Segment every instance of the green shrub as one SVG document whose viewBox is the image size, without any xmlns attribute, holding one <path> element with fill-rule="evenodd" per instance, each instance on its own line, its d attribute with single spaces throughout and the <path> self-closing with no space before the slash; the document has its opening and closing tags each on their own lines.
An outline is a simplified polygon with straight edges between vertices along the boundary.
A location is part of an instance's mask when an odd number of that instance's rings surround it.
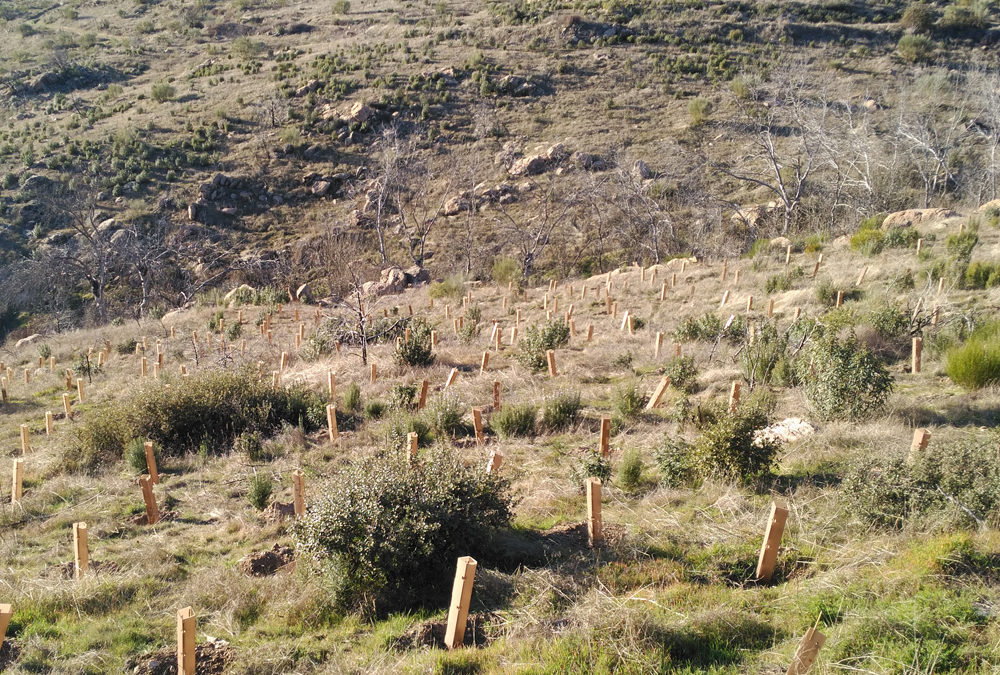
<svg viewBox="0 0 1000 675">
<path fill-rule="evenodd" d="M 699 373 L 695 360 L 692 356 L 686 355 L 672 358 L 665 366 L 663 374 L 670 378 L 671 384 L 677 389 L 689 393 L 693 393 L 697 388 L 697 377 Z"/>
<path fill-rule="evenodd" d="M 655 451 L 656 464 L 660 474 L 660 481 L 663 486 L 676 488 L 690 485 L 696 477 L 694 454 L 693 446 L 681 440 L 667 436 Z"/>
<path fill-rule="evenodd" d="M 841 298 L 842 302 L 851 301 L 859 299 L 862 294 L 859 289 L 848 287 L 846 288 L 835 285 L 830 279 L 825 278 L 816 284 L 814 291 L 815 296 L 818 302 L 823 305 L 830 306 L 835 305 L 838 293 L 841 293 Z"/>
<path fill-rule="evenodd" d="M 92 471 L 109 465 L 122 458 L 127 443 L 136 437 L 153 441 L 169 457 L 205 448 L 209 453 L 220 453 L 229 449 L 236 437 L 246 431 L 256 431 L 265 435 L 275 432 L 284 424 L 298 425 L 309 420 L 307 412 L 318 397 L 304 388 L 273 389 L 269 379 L 245 370 L 236 372 L 214 371 L 189 377 L 183 387 L 166 387 L 153 383 L 120 400 L 117 405 L 101 408 L 88 415 L 78 431 L 75 444 L 64 460 L 71 469 Z"/>
<path fill-rule="evenodd" d="M 532 436 L 535 432 L 535 422 L 537 414 L 537 410 L 535 406 L 528 404 L 506 404 L 500 410 L 493 413 L 490 420 L 490 427 L 500 436 L 506 438 L 520 436 Z"/>
<path fill-rule="evenodd" d="M 431 335 L 432 329 L 429 323 L 422 319 L 418 319 L 410 322 L 410 337 L 408 341 L 404 339 L 399 341 L 395 348 L 395 358 L 398 364 L 413 367 L 420 367 L 432 365 L 435 359 L 433 352 Z"/>
<path fill-rule="evenodd" d="M 471 555 L 484 564 L 494 552 L 495 535 L 510 522 L 512 501 L 508 482 L 502 474 L 482 472 L 481 467 L 467 467 L 448 450 L 431 453 L 423 462 L 412 464 L 398 452 L 354 463 L 333 476 L 327 488 L 311 501 L 309 512 L 295 523 L 296 551 L 331 580 L 335 604 L 343 610 L 373 610 L 378 615 L 427 603 L 434 605 L 444 604 L 452 588 L 451 572 L 459 555 Z"/>
<path fill-rule="evenodd" d="M 810 344 L 808 355 L 812 368 L 808 375 L 804 376 L 806 397 L 815 411 L 825 419 L 839 419 L 860 420 L 870 417 L 883 409 L 893 388 L 893 379 L 879 359 L 867 349 L 859 344 L 854 336 L 841 340 L 832 335 L 826 335 Z"/>
<path fill-rule="evenodd" d="M 694 467 L 701 476 L 716 476 L 749 484 L 770 474 L 778 448 L 776 443 L 763 440 L 755 441 L 755 433 L 768 425 L 767 411 L 764 406 L 750 399 L 735 408 L 735 412 L 717 412 L 714 420 L 705 426 L 695 443 L 692 457 Z"/>
<path fill-rule="evenodd" d="M 385 412 L 387 406 L 383 401 L 377 400 L 370 400 L 365 404 L 364 409 L 365 417 L 369 419 L 376 420 L 381 418 Z"/>
<path fill-rule="evenodd" d="M 492 278 L 497 284 L 505 286 L 511 284 L 517 289 L 522 282 L 522 273 L 520 265 L 513 258 L 507 257 L 497 257 L 494 261 L 492 269 Z"/>
<path fill-rule="evenodd" d="M 465 320 L 458 332 L 458 337 L 461 342 L 465 344 L 471 344 L 477 340 L 481 332 L 482 325 L 474 320 Z"/>
<path fill-rule="evenodd" d="M 692 127 L 699 127 L 707 122 L 712 112 L 712 105 L 710 101 L 706 99 L 698 97 L 689 101 L 688 106 L 688 110 L 690 117 Z"/>
<path fill-rule="evenodd" d="M 227 324 L 225 332 L 226 339 L 232 342 L 238 339 L 242 336 L 242 327 L 239 323 L 233 322 L 235 323 Z"/>
<path fill-rule="evenodd" d="M 969 227 L 964 232 L 951 234 L 946 237 L 946 248 L 949 254 L 958 260 L 967 262 L 971 257 L 973 251 L 979 240 L 976 227 Z"/>
<path fill-rule="evenodd" d="M 158 82 L 153 85 L 151 89 L 150 96 L 155 102 L 160 103 L 172 100 L 176 95 L 176 90 L 173 86 L 166 82 Z"/>
<path fill-rule="evenodd" d="M 269 473 L 258 473 L 255 471 L 249 480 L 249 486 L 247 496 L 248 500 L 253 507 L 259 511 L 263 511 L 268 506 L 273 490 L 273 483 Z"/>
<path fill-rule="evenodd" d="M 900 20 L 900 26 L 905 29 L 918 33 L 926 33 L 930 31 L 936 19 L 936 15 L 934 9 L 929 5 L 923 2 L 912 2 L 905 9 Z"/>
<path fill-rule="evenodd" d="M 935 48 L 934 43 L 928 38 L 922 35 L 908 34 L 902 36 L 898 42 L 896 50 L 901 59 L 908 63 L 930 63 L 933 59 Z"/>
<path fill-rule="evenodd" d="M 994 321 L 978 327 L 971 333 L 965 343 L 951 348 L 946 353 L 946 372 L 953 381 L 968 389 L 977 389 L 994 384 L 1000 383 L 1000 321 Z"/>
<path fill-rule="evenodd" d="M 787 343 L 787 337 L 778 333 L 776 326 L 773 322 L 764 322 L 759 325 L 752 338 L 748 337 L 740 353 L 743 378 L 752 389 L 762 384 L 769 384 L 772 380 L 774 370 L 779 361 L 785 354 Z"/>
<path fill-rule="evenodd" d="M 265 452 L 263 440 L 258 432 L 254 431 L 246 431 L 236 437 L 234 444 L 234 450 L 242 454 L 246 455 L 249 461 L 256 463 L 267 461 L 273 457 Z"/>
<path fill-rule="evenodd" d="M 674 332 L 674 338 L 683 341 L 692 341 L 696 340 L 713 341 L 722 338 L 733 340 L 742 340 L 746 329 L 746 323 L 744 318 L 740 316 L 735 316 L 728 326 L 715 314 L 710 311 L 698 318 L 687 317 Z"/>
<path fill-rule="evenodd" d="M 519 341 L 514 357 L 518 362 L 534 371 L 544 370 L 547 366 L 546 353 L 549 349 L 555 349 L 569 343 L 569 328 L 566 323 L 559 321 L 549 321 L 542 325 L 533 325 L 528 327 L 524 335 Z"/>
<path fill-rule="evenodd" d="M 576 423 L 582 404 L 579 393 L 564 392 L 546 398 L 542 407 L 541 426 L 549 432 L 556 432 L 567 428 Z"/>
<path fill-rule="evenodd" d="M 570 473 L 572 481 L 576 484 L 583 490 L 585 480 L 590 477 L 595 477 L 601 479 L 602 483 L 606 483 L 610 478 L 612 474 L 612 467 L 609 461 L 605 458 L 596 450 L 590 450 L 585 453 L 583 457 L 571 463 Z"/>
<path fill-rule="evenodd" d="M 870 256 L 876 255 L 882 251 L 885 245 L 885 233 L 880 227 L 876 226 L 875 228 L 860 229 L 853 234 L 850 239 L 850 245 L 852 249 Z"/>
<path fill-rule="evenodd" d="M 418 433 L 418 446 L 427 446 L 433 441 L 432 427 L 423 418 L 410 415 L 397 413 L 393 415 L 386 427 L 385 431 L 387 447 L 400 451 L 408 449 L 408 433 Z"/>
<path fill-rule="evenodd" d="M 646 403 L 645 399 L 639 389 L 637 384 L 633 383 L 628 385 L 621 386 L 616 390 L 613 402 L 614 411 L 623 419 L 630 420 L 637 418 L 641 413 Z"/>
<path fill-rule="evenodd" d="M 133 338 L 125 342 L 116 344 L 115 347 L 115 351 L 120 355 L 129 355 L 134 354 L 138 344 L 137 339 Z"/>
<path fill-rule="evenodd" d="M 918 231 L 912 227 L 895 227 L 889 229 L 885 234 L 884 242 L 886 248 L 910 248 L 915 246 L 920 236 Z"/>
<path fill-rule="evenodd" d="M 436 299 L 442 299 L 446 298 L 459 299 L 465 294 L 465 285 L 461 277 L 453 275 L 446 277 L 442 282 L 434 282 L 429 285 L 428 292 L 430 297 Z"/>
<path fill-rule="evenodd" d="M 962 286 L 967 289 L 977 289 L 981 290 L 1000 286 L 1000 263 L 981 262 L 977 261 L 971 263 L 966 267 Z"/>
<path fill-rule="evenodd" d="M 145 474 L 148 470 L 145 451 L 145 444 L 142 439 L 136 438 L 128 442 L 125 451 L 125 459 L 128 467 L 138 474 Z"/>
<path fill-rule="evenodd" d="M 52 349 L 46 342 L 38 346 L 38 353 L 39 357 L 46 361 L 48 361 L 52 355 Z"/>
<path fill-rule="evenodd" d="M 395 410 L 409 410 L 415 406 L 415 397 L 417 393 L 417 387 L 414 385 L 401 385 L 395 385 L 390 395 L 388 405 Z"/>
<path fill-rule="evenodd" d="M 463 420 L 465 409 L 457 395 L 452 392 L 444 391 L 434 399 L 429 407 L 432 428 L 439 436 L 454 436 L 465 427 Z"/>
<path fill-rule="evenodd" d="M 360 412 L 362 408 L 362 394 L 360 386 L 356 383 L 351 382 L 345 389 L 343 396 L 343 406 L 346 411 L 355 412 Z"/>
<path fill-rule="evenodd" d="M 888 340 L 897 340 L 904 337 L 909 337 L 910 321 L 910 315 L 907 310 L 896 305 L 887 303 L 880 308 L 872 310 L 868 315 L 867 322 L 879 337 Z"/>
<path fill-rule="evenodd" d="M 345 15 L 350 12 L 351 4 L 349 0 L 334 0 L 332 7 L 332 12 L 336 15 Z"/>
<path fill-rule="evenodd" d="M 622 459 L 618 474 L 618 485 L 627 492 L 633 492 L 640 486 L 644 469 L 645 468 L 641 453 L 637 449 L 633 448 L 625 452 Z"/>
</svg>

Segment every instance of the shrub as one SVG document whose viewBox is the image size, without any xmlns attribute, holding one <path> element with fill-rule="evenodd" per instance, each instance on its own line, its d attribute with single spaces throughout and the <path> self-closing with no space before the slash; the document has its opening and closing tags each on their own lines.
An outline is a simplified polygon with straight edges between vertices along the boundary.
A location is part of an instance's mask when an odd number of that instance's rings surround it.
<svg viewBox="0 0 1000 675">
<path fill-rule="evenodd" d="M 747 339 L 740 354 L 743 375 L 744 379 L 752 389 L 761 384 L 771 383 L 774 370 L 780 359 L 784 356 L 787 345 L 787 337 L 778 333 L 776 326 L 773 322 L 764 322 L 758 327 L 753 337 Z"/>
<path fill-rule="evenodd" d="M 549 321 L 543 325 L 533 325 L 528 327 L 525 334 L 519 341 L 513 357 L 521 364 L 535 371 L 539 371 L 547 368 L 546 354 L 547 350 L 559 348 L 569 342 L 569 328 L 566 323 L 557 321 Z"/>
<path fill-rule="evenodd" d="M 396 385 L 390 394 L 388 405 L 395 410 L 407 410 L 412 408 L 415 404 L 414 399 L 418 390 L 415 385 Z"/>
<path fill-rule="evenodd" d="M 978 243 L 978 234 L 975 227 L 970 227 L 965 232 L 951 234 L 946 237 L 946 248 L 949 254 L 961 261 L 968 261 L 971 257 L 973 250 Z"/>
<path fill-rule="evenodd" d="M 828 306 L 835 305 L 838 293 L 841 293 L 842 302 L 859 299 L 862 295 L 860 289 L 838 287 L 829 279 L 824 279 L 816 284 L 814 292 L 817 300 L 820 304 Z"/>
<path fill-rule="evenodd" d="M 273 483 L 269 473 L 258 473 L 255 471 L 249 480 L 249 486 L 247 496 L 248 500 L 253 507 L 259 511 L 263 510 L 267 507 L 273 492 Z"/>
<path fill-rule="evenodd" d="M 42 343 L 38 348 L 38 356 L 47 362 L 52 355 L 52 348 L 46 343 Z"/>
<path fill-rule="evenodd" d="M 176 95 L 176 89 L 168 83 L 164 82 L 159 82 L 152 85 L 150 96 L 155 102 L 160 103 L 172 100 Z"/>
<path fill-rule="evenodd" d="M 710 101 L 706 99 L 698 97 L 691 100 L 688 105 L 688 110 L 690 117 L 692 127 L 699 127 L 709 120 L 712 110 L 712 105 Z"/>
<path fill-rule="evenodd" d="M 395 358 L 398 364 L 414 367 L 429 366 L 434 362 L 435 358 L 433 351 L 431 336 L 432 329 L 429 323 L 422 319 L 418 319 L 410 322 L 410 337 L 408 341 L 404 339 L 397 343 L 395 349 Z"/>
<path fill-rule="evenodd" d="M 535 406 L 529 404 L 513 405 L 508 404 L 493 413 L 490 422 L 490 426 L 500 436 L 506 438 L 518 436 L 532 436 L 535 432 L 535 421 L 537 414 L 537 410 Z"/>
<path fill-rule="evenodd" d="M 921 35 L 908 34 L 901 37 L 896 48 L 897 53 L 906 63 L 926 63 L 932 61 L 935 47 L 933 42 L 928 38 Z"/>
<path fill-rule="evenodd" d="M 336 15 L 344 15 L 350 13 L 351 4 L 349 0 L 334 0 L 332 7 L 332 12 Z"/>
<path fill-rule="evenodd" d="M 318 397 L 304 388 L 273 389 L 269 380 L 245 370 L 236 372 L 216 371 L 189 377 L 184 387 L 164 387 L 154 383 L 121 400 L 118 405 L 101 408 L 88 416 L 78 431 L 75 445 L 65 458 L 68 466 L 75 470 L 95 470 L 119 460 L 123 455 L 126 446 L 133 438 L 144 438 L 153 441 L 165 455 L 174 456 L 204 448 L 210 453 L 220 453 L 228 449 L 239 435 L 246 431 L 256 431 L 265 435 L 275 432 L 284 424 L 300 425 L 309 419 L 307 412 Z"/>
<path fill-rule="evenodd" d="M 429 297 L 436 299 L 442 299 L 446 298 L 459 299 L 465 294 L 465 285 L 460 276 L 452 275 L 439 282 L 434 282 L 430 284 L 428 291 Z"/>
<path fill-rule="evenodd" d="M 492 269 L 492 278 L 497 284 L 504 285 L 512 284 L 518 288 L 522 281 L 522 275 L 521 268 L 514 259 L 507 257 L 499 257 L 495 259 Z"/>
<path fill-rule="evenodd" d="M 383 415 L 386 409 L 386 405 L 383 401 L 375 400 L 370 400 L 365 404 L 364 409 L 365 417 L 372 420 L 380 419 Z"/>
<path fill-rule="evenodd" d="M 696 476 L 693 447 L 682 440 L 666 437 L 664 441 L 655 451 L 656 464 L 659 471 L 661 484 L 668 487 L 680 487 L 691 484 Z"/>
<path fill-rule="evenodd" d="M 564 392 L 545 399 L 542 408 L 542 416 L 541 421 L 542 427 L 551 432 L 559 431 L 576 423 L 582 404 L 579 393 Z"/>
<path fill-rule="evenodd" d="M 850 239 L 850 245 L 852 249 L 860 252 L 866 255 L 876 255 L 882 251 L 885 245 L 885 233 L 881 228 L 876 226 L 875 228 L 860 229 L 853 234 Z"/>
<path fill-rule="evenodd" d="M 718 412 L 714 421 L 706 425 L 694 444 L 693 465 L 701 476 L 716 476 L 745 483 L 751 483 L 770 474 L 778 448 L 775 442 L 755 439 L 755 433 L 767 425 L 767 409 L 760 403 L 748 400 L 731 413 Z"/>
<path fill-rule="evenodd" d="M 672 385 L 677 389 L 687 393 L 691 393 L 695 391 L 697 387 L 697 382 L 698 370 L 695 359 L 691 356 L 687 355 L 683 355 L 669 360 L 664 369 L 664 374 L 669 377 Z"/>
<path fill-rule="evenodd" d="M 642 474 L 644 470 L 644 464 L 641 453 L 636 449 L 633 448 L 625 452 L 618 473 L 618 483 L 621 488 L 628 492 L 634 491 L 641 485 Z"/>
<path fill-rule="evenodd" d="M 133 338 L 125 342 L 116 344 L 115 351 L 120 355 L 129 355 L 134 354 L 136 347 L 138 344 L 137 339 Z"/>
<path fill-rule="evenodd" d="M 238 339 L 242 336 L 242 327 L 239 323 L 233 322 L 235 323 L 227 324 L 225 332 L 226 339 L 232 342 Z"/>
<path fill-rule="evenodd" d="M 463 417 L 465 409 L 458 396 L 453 393 L 445 391 L 436 397 L 429 408 L 429 413 L 431 417 L 431 426 L 438 435 L 445 436 L 454 436 L 460 430 L 464 429 Z"/>
<path fill-rule="evenodd" d="M 378 614 L 428 603 L 444 603 L 452 586 L 451 576 L 441 571 L 453 569 L 458 555 L 471 555 L 482 561 L 493 553 L 495 535 L 510 524 L 512 502 L 509 484 L 502 474 L 489 474 L 476 467 L 467 467 L 449 451 L 434 452 L 422 462 L 412 464 L 398 452 L 351 465 L 335 475 L 329 485 L 311 504 L 308 514 L 295 523 L 296 550 L 332 581 L 335 605 L 345 610 L 372 609 Z"/>
<path fill-rule="evenodd" d="M 995 321 L 977 327 L 970 335 L 965 343 L 951 348 L 946 352 L 946 372 L 953 381 L 968 389 L 976 389 L 1000 382 L 1000 321 Z"/>
<path fill-rule="evenodd" d="M 715 314 L 710 311 L 698 318 L 687 317 L 674 332 L 674 338 L 683 341 L 691 341 L 695 340 L 712 341 L 722 338 L 733 340 L 741 340 L 746 329 L 745 318 L 736 315 L 727 325 Z"/>
<path fill-rule="evenodd" d="M 910 316 L 908 311 L 896 305 L 888 303 L 882 307 L 871 311 L 867 319 L 869 324 L 878 336 L 887 340 L 897 340 L 903 337 L 908 337 L 910 325 Z"/>
<path fill-rule="evenodd" d="M 606 483 L 610 478 L 612 474 L 612 468 L 610 462 L 605 458 L 596 450 L 588 450 L 584 456 L 571 464 L 570 474 L 571 480 L 579 486 L 582 492 L 584 488 L 583 484 L 587 478 L 592 477 L 600 478 L 602 482 Z"/>
<path fill-rule="evenodd" d="M 362 395 L 360 386 L 356 383 L 351 382 L 346 388 L 343 395 L 343 406 L 346 411 L 355 412 L 360 412 L 362 408 Z"/>
<path fill-rule="evenodd" d="M 615 411 L 622 419 L 629 420 L 637 418 L 641 413 L 646 402 L 637 385 L 635 383 L 627 385 L 623 385 L 616 390 L 613 402 L 613 406 Z"/>
<path fill-rule="evenodd" d="M 853 463 L 844 478 L 843 492 L 853 512 L 869 524 L 881 526 L 900 526 L 909 513 L 911 495 L 914 487 L 912 477 L 907 466 L 902 458 L 882 458 L 866 453 Z"/>
<path fill-rule="evenodd" d="M 893 386 L 893 380 L 882 362 L 867 349 L 860 345 L 854 336 L 841 340 L 832 335 L 827 335 L 812 343 L 808 353 L 812 367 L 808 377 L 804 377 L 806 397 L 817 413 L 827 419 L 843 419 L 858 420 L 867 418 L 883 409 Z"/>
<path fill-rule="evenodd" d="M 247 456 L 248 460 L 252 462 L 257 463 L 271 459 L 271 457 L 265 453 L 263 440 L 258 432 L 254 431 L 246 431 L 239 435 L 234 442 L 234 450 Z"/>
<path fill-rule="evenodd" d="M 138 474 L 143 474 L 147 472 L 147 464 L 145 450 L 145 442 L 141 439 L 137 438 L 131 440 L 127 445 L 125 451 L 125 459 L 128 467 Z"/>
<path fill-rule="evenodd" d="M 385 431 L 387 446 L 397 450 L 404 450 L 408 448 L 408 433 L 417 433 L 418 439 L 418 446 L 427 446 L 433 439 L 431 427 L 424 419 L 410 415 L 396 413 L 390 420 L 386 427 Z"/>
<path fill-rule="evenodd" d="M 985 289 L 1000 286 L 1000 263 L 981 262 L 977 261 L 970 264 L 966 267 L 962 286 L 967 289 Z"/>
<path fill-rule="evenodd" d="M 926 33 L 930 31 L 936 19 L 935 12 L 931 6 L 923 2 L 913 2 L 906 7 L 899 22 L 901 27 L 916 33 Z"/>
</svg>

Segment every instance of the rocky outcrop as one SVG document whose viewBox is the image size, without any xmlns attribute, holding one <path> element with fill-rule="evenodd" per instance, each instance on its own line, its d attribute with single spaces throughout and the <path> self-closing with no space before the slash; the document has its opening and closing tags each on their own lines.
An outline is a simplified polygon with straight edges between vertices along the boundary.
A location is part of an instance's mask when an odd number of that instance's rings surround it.
<svg viewBox="0 0 1000 675">
<path fill-rule="evenodd" d="M 295 293 L 295 299 L 301 303 L 310 304 L 314 304 L 314 297 L 312 293 L 311 288 L 307 282 L 298 287 Z"/>
<path fill-rule="evenodd" d="M 939 208 L 931 208 L 927 209 L 911 209 L 895 212 L 887 215 L 882 224 L 883 229 L 911 227 L 921 224 L 926 224 L 952 217 L 958 216 L 958 213 L 949 209 Z"/>
<path fill-rule="evenodd" d="M 379 281 L 366 282 L 362 287 L 362 292 L 377 297 L 400 293 L 408 287 L 429 282 L 429 271 L 419 266 L 414 266 L 404 270 L 396 266 L 381 270 Z"/>
<path fill-rule="evenodd" d="M 15 343 L 15 348 L 19 348 L 25 345 L 29 345 L 34 343 L 41 338 L 41 334 L 36 333 L 23 338 L 19 340 Z"/>
</svg>

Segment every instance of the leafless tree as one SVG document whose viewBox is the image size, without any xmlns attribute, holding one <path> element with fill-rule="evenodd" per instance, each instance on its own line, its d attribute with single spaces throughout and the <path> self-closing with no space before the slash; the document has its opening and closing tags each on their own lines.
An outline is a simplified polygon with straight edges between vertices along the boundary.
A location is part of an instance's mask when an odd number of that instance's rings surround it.
<svg viewBox="0 0 1000 675">
<path fill-rule="evenodd" d="M 374 178 L 366 192 L 366 207 L 374 211 L 374 222 L 382 264 L 388 264 L 389 260 L 386 243 L 387 233 L 390 223 L 390 210 L 397 202 L 397 195 L 403 184 L 406 165 L 412 155 L 412 146 L 402 134 L 397 125 L 391 125 L 385 128 L 372 153 Z"/>
<path fill-rule="evenodd" d="M 568 227 L 573 221 L 573 210 L 579 203 L 579 192 L 568 190 L 549 181 L 534 183 L 527 199 L 515 205 L 498 205 L 493 217 L 498 228 L 505 233 L 509 242 L 517 249 L 522 276 L 526 281 L 530 280 L 539 259 L 549 245 L 553 243 L 562 228 Z"/>
<path fill-rule="evenodd" d="M 977 195 L 978 203 L 998 198 L 998 182 L 1000 182 L 1000 125 L 1000 76 L 993 67 L 981 65 L 968 74 L 966 90 L 972 93 L 972 103 L 975 116 L 971 128 L 983 145 L 984 160 L 982 170 L 985 180 L 979 183 L 981 189 Z"/>
</svg>

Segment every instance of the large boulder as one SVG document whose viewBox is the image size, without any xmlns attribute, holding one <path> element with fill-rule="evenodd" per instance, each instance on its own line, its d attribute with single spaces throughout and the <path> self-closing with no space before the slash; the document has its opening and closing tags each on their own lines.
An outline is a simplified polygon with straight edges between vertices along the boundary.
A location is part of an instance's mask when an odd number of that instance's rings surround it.
<svg viewBox="0 0 1000 675">
<path fill-rule="evenodd" d="M 34 343 L 41 338 L 41 334 L 32 334 L 17 341 L 14 348 L 19 348 L 25 345 L 29 345 Z"/>
<path fill-rule="evenodd" d="M 295 297 L 299 302 L 307 304 L 314 304 L 314 298 L 310 287 L 308 283 L 305 283 L 298 287 L 295 293 Z"/>
<path fill-rule="evenodd" d="M 535 154 L 524 157 L 514 161 L 509 170 L 509 174 L 516 177 L 541 174 L 547 169 L 548 163 L 548 158 L 540 154 Z"/>
<path fill-rule="evenodd" d="M 466 211 L 472 210 L 472 203 L 466 194 L 452 196 L 443 206 L 443 214 L 446 216 L 454 216 Z"/>
<path fill-rule="evenodd" d="M 403 291 L 407 286 L 407 277 L 405 272 L 398 267 L 393 266 L 382 270 L 378 281 L 366 282 L 362 287 L 362 292 L 378 297 L 391 294 L 397 294 Z"/>
<path fill-rule="evenodd" d="M 242 292 L 253 293 L 254 289 L 250 286 L 246 284 L 241 284 L 241 285 L 233 289 L 226 294 L 223 298 L 223 302 L 227 304 L 227 305 L 231 303 L 236 295 Z"/>
<path fill-rule="evenodd" d="M 415 265 L 405 270 L 406 280 L 409 285 L 417 285 L 427 283 L 431 280 L 428 269 Z"/>
<path fill-rule="evenodd" d="M 930 208 L 928 209 L 911 209 L 895 212 L 888 215 L 884 220 L 882 225 L 882 229 L 902 228 L 915 226 L 921 224 L 926 224 L 960 215 L 958 213 L 949 209 L 939 208 Z"/>
</svg>

